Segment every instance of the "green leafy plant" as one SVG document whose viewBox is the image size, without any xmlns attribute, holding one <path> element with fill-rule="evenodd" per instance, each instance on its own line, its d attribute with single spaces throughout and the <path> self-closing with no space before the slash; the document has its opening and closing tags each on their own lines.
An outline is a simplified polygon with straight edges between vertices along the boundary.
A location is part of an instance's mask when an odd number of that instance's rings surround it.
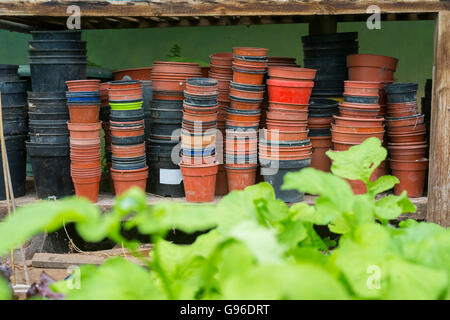
<svg viewBox="0 0 450 320">
<path fill-rule="evenodd" d="M 130 248 L 145 266 L 139 266 L 119 257 L 109 259 L 101 266 L 83 266 L 80 271 L 81 279 L 79 288 L 74 288 L 68 280 L 55 283 L 50 288 L 70 299 L 450 299 L 450 231 L 435 224 L 405 220 L 395 227 L 388 222 L 404 213 L 415 211 L 415 207 L 405 195 L 396 196 L 390 195 L 377 200 L 374 196 L 393 187 L 397 179 L 386 175 L 371 183 L 369 177 L 377 165 L 385 159 L 386 153 L 378 139 L 372 138 L 344 152 L 328 154 L 333 160 L 332 173 L 326 173 L 310 168 L 286 175 L 283 188 L 307 192 L 318 196 L 313 207 L 301 202 L 290 207 L 276 198 L 272 187 L 266 183 L 251 186 L 242 191 L 234 191 L 225 197 L 216 205 L 197 205 L 164 202 L 147 207 L 145 194 L 138 189 L 131 189 L 117 199 L 112 211 L 102 215 L 97 207 L 82 199 L 67 199 L 54 202 L 43 202 L 19 208 L 10 218 L 0 224 L 0 254 L 4 254 L 37 233 L 56 230 L 68 221 L 75 222 L 78 233 L 87 241 L 99 241 L 107 237 Z M 136 227 L 140 233 L 148 235 L 155 246 L 148 257 L 140 256 L 135 250 L 140 243 L 124 239 L 120 232 L 122 227 L 126 229 Z M 191 245 L 178 245 L 165 240 L 166 233 L 173 228 L 189 233 L 203 231 Z M 342 178 L 363 180 L 369 191 L 363 195 L 354 195 L 348 183 Z M 316 230 L 318 226 L 328 226 L 329 230 L 340 235 L 338 242 L 319 236 Z M 9 290 L 0 278 L 0 298 L 10 298 Z"/>
<path fill-rule="evenodd" d="M 209 66 L 209 63 L 202 60 L 187 58 L 182 56 L 181 52 L 181 48 L 177 43 L 170 48 L 169 52 L 166 57 L 168 61 L 177 62 L 181 62 L 198 63 L 202 66 Z"/>
</svg>

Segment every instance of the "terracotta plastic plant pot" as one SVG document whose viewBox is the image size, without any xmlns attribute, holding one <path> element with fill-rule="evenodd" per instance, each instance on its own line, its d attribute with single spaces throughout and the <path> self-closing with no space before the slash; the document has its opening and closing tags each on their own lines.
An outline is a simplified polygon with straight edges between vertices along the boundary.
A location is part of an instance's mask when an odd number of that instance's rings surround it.
<svg viewBox="0 0 450 320">
<path fill-rule="evenodd" d="M 236 88 L 231 87 L 229 91 L 230 97 L 231 95 L 231 100 L 233 100 L 233 98 L 247 99 L 258 100 L 262 100 L 264 95 L 264 90 L 262 91 L 247 91 L 235 89 Z"/>
<path fill-rule="evenodd" d="M 390 117 L 400 117 L 413 116 L 418 114 L 418 110 L 417 107 L 413 107 L 409 108 L 395 109 L 390 109 L 388 108 L 387 112 L 387 116 Z"/>
<path fill-rule="evenodd" d="M 403 143 L 397 144 L 389 143 L 387 148 L 389 153 L 390 158 L 396 160 L 417 160 L 425 157 L 429 146 L 425 143 L 418 142 L 420 143 Z"/>
<path fill-rule="evenodd" d="M 216 65 L 211 63 L 210 65 L 210 69 L 212 73 L 226 75 L 232 74 L 232 67 L 230 66 L 226 66 Z"/>
<path fill-rule="evenodd" d="M 109 84 L 109 88 L 107 89 L 138 89 L 142 87 L 140 81 L 135 80 L 131 81 L 125 80 L 120 80 L 118 81 L 110 81 Z"/>
<path fill-rule="evenodd" d="M 303 111 L 308 110 L 309 104 L 305 104 L 285 103 L 281 103 L 277 102 L 269 101 L 269 111 L 275 111 L 279 110 L 288 111 L 288 110 L 293 111 Z"/>
<path fill-rule="evenodd" d="M 330 158 L 325 154 L 328 150 L 332 149 L 332 145 L 333 147 L 331 136 L 319 136 L 315 137 L 309 137 L 312 146 L 312 150 L 311 167 L 326 172 L 330 172 L 331 162 Z"/>
<path fill-rule="evenodd" d="M 215 188 L 216 182 L 216 178 L 218 171 L 218 163 L 207 164 L 203 165 L 188 165 L 181 162 L 180 166 L 183 177 L 186 200 L 189 202 L 210 202 L 214 200 Z"/>
<path fill-rule="evenodd" d="M 378 112 L 380 108 L 381 107 L 377 104 L 372 104 L 354 103 L 345 102 L 338 105 L 340 106 L 338 107 L 352 110 L 363 111 L 374 111 Z"/>
<path fill-rule="evenodd" d="M 86 92 L 99 91 L 99 88 L 100 80 L 94 79 L 90 80 L 78 80 L 66 81 L 66 85 L 67 85 L 69 91 L 74 92 Z"/>
<path fill-rule="evenodd" d="M 227 53 L 216 53 L 209 56 L 211 64 L 219 65 L 222 66 L 231 67 L 231 66 L 233 59 L 233 53 L 229 52 L 225 52 Z"/>
<path fill-rule="evenodd" d="M 256 176 L 257 166 L 253 165 L 248 165 L 248 167 L 244 167 L 238 168 L 226 165 L 226 171 L 228 183 L 228 188 L 229 192 L 236 190 L 244 190 L 247 186 L 254 185 L 256 181 Z"/>
<path fill-rule="evenodd" d="M 346 95 L 355 96 L 370 97 L 374 97 L 379 96 L 380 84 L 379 82 L 375 81 L 344 81 L 344 94 Z"/>
<path fill-rule="evenodd" d="M 242 84 L 257 85 L 261 85 L 264 81 L 265 71 L 260 71 L 256 72 L 254 71 L 250 71 L 243 69 L 235 67 L 233 67 L 233 82 L 239 83 Z"/>
<path fill-rule="evenodd" d="M 217 79 L 218 83 L 218 90 L 224 90 L 228 91 L 230 88 L 231 79 L 229 80 L 225 80 Z"/>
<path fill-rule="evenodd" d="M 309 129 L 327 129 L 331 127 L 331 124 L 333 120 L 333 117 L 309 117 L 308 120 L 308 125 Z"/>
<path fill-rule="evenodd" d="M 386 123 L 389 128 L 394 127 L 415 126 L 419 125 L 424 123 L 424 115 L 413 115 L 415 116 L 410 116 L 402 118 L 388 118 L 386 119 Z"/>
<path fill-rule="evenodd" d="M 218 83 L 217 80 L 205 78 L 191 78 L 186 80 L 186 91 L 188 94 L 197 95 L 213 95 L 217 93 L 218 87 L 217 88 Z"/>
<path fill-rule="evenodd" d="M 117 196 L 119 196 L 124 192 L 130 188 L 136 186 L 143 190 L 145 193 L 148 174 L 148 167 L 142 169 L 132 170 L 120 170 L 110 169 L 112 179 L 114 183 L 114 188 Z"/>
<path fill-rule="evenodd" d="M 283 131 L 275 130 L 263 129 L 263 139 L 270 141 L 295 141 L 304 140 L 308 138 L 308 130 L 298 131 Z"/>
<path fill-rule="evenodd" d="M 243 114 L 237 113 L 232 113 L 228 112 L 227 116 L 227 120 L 231 121 L 242 122 L 240 121 L 247 122 L 259 122 L 260 117 L 260 113 L 251 113 L 247 114 L 241 113 Z"/>
<path fill-rule="evenodd" d="M 153 79 L 151 77 L 152 73 L 152 69 L 151 67 L 147 67 L 145 68 L 137 68 L 127 69 L 117 70 L 113 72 L 114 79 L 117 80 L 121 80 L 125 77 L 127 77 L 127 76 L 133 80 L 137 80 L 148 81 Z"/>
<path fill-rule="evenodd" d="M 144 135 L 145 126 L 127 127 L 115 127 L 111 126 L 111 135 L 114 137 L 132 137 Z"/>
<path fill-rule="evenodd" d="M 227 118 L 226 125 L 228 129 L 228 127 L 241 128 L 252 129 L 256 127 L 259 127 L 259 121 L 238 121 L 228 120 Z"/>
<path fill-rule="evenodd" d="M 333 146 L 333 150 L 336 151 L 347 151 L 350 147 L 359 144 L 357 143 L 351 143 L 336 141 L 333 138 L 332 140 Z"/>
<path fill-rule="evenodd" d="M 210 133 L 203 135 L 194 135 L 185 130 L 182 130 L 181 140 L 184 147 L 197 149 L 215 145 L 216 137 L 216 133 L 210 134 L 212 133 Z"/>
<path fill-rule="evenodd" d="M 101 162 L 100 160 L 84 161 L 77 161 L 73 160 L 75 161 L 71 161 L 71 168 L 78 169 L 93 169 L 101 167 Z"/>
<path fill-rule="evenodd" d="M 291 67 L 288 67 L 272 66 L 268 68 L 268 74 L 270 79 L 281 80 L 309 80 L 313 81 L 315 79 L 317 70 L 311 69 Z"/>
<path fill-rule="evenodd" d="M 417 124 L 419 125 L 405 126 L 400 126 L 388 127 L 388 134 L 395 134 L 410 133 L 414 133 L 421 132 L 424 130 L 426 130 L 426 128 L 425 124 Z"/>
<path fill-rule="evenodd" d="M 214 163 L 216 160 L 216 156 L 214 155 L 197 157 L 193 157 L 188 155 L 182 155 L 182 162 L 187 165 L 206 165 Z"/>
<path fill-rule="evenodd" d="M 230 106 L 232 109 L 241 110 L 257 110 L 259 109 L 261 105 L 261 101 L 249 102 L 244 102 L 231 99 Z"/>
<path fill-rule="evenodd" d="M 177 62 L 155 61 L 152 67 L 152 77 L 154 73 L 160 73 L 177 74 L 181 73 L 182 74 L 201 74 L 200 64 L 196 63 Z"/>
<path fill-rule="evenodd" d="M 393 80 L 393 74 L 397 68 L 398 59 L 384 56 L 377 55 L 361 54 L 353 54 L 347 56 L 347 66 L 349 69 L 349 79 L 359 81 L 382 81 L 384 82 Z"/>
<path fill-rule="evenodd" d="M 141 100 L 143 99 L 142 89 L 129 89 L 120 90 L 122 89 L 117 90 L 109 89 L 109 100 L 115 102 L 120 101 Z"/>
<path fill-rule="evenodd" d="M 269 155 L 264 152 L 260 152 L 259 155 L 260 158 L 267 160 L 280 160 L 284 161 L 289 160 L 297 160 L 310 159 L 312 156 L 312 152 L 303 154 L 301 155 L 279 155 L 275 154 L 273 155 Z"/>
<path fill-rule="evenodd" d="M 183 80 L 152 80 L 152 82 L 153 90 L 158 91 L 184 91 L 185 87 L 185 81 Z M 162 99 L 160 98 L 158 97 L 158 99 Z"/>
<path fill-rule="evenodd" d="M 71 137 L 70 140 L 70 146 L 73 147 L 81 147 L 79 148 L 86 147 L 90 147 L 99 146 L 101 142 L 100 137 L 94 138 L 84 139 L 86 138 L 75 138 Z"/>
<path fill-rule="evenodd" d="M 388 109 L 394 110 L 396 109 L 413 108 L 413 107 L 417 108 L 417 101 L 412 101 L 414 102 L 405 102 L 397 103 L 387 102 Z"/>
<path fill-rule="evenodd" d="M 312 88 L 314 85 L 314 81 L 285 81 L 268 79 L 267 82 L 268 92 L 270 101 L 277 102 L 285 103 L 304 104 L 308 104 L 311 94 Z"/>
<path fill-rule="evenodd" d="M 210 72 L 210 67 L 206 67 L 202 66 L 201 69 L 201 73 L 203 78 L 208 78 L 209 70 Z"/>
<path fill-rule="evenodd" d="M 228 192 L 228 186 L 227 173 L 224 164 L 219 164 L 218 171 L 216 179 L 215 195 L 222 196 L 227 194 Z"/>
<path fill-rule="evenodd" d="M 403 143 L 420 142 L 424 142 L 425 140 L 426 134 L 426 130 L 423 130 L 423 131 L 415 133 L 395 134 L 389 134 L 389 141 L 392 143 Z"/>
<path fill-rule="evenodd" d="M 247 60 L 234 59 L 233 62 L 232 67 L 235 67 L 251 71 L 266 71 L 267 65 L 268 64 L 264 61 L 260 61 L 256 60 L 255 61 L 251 60 L 245 61 Z"/>
<path fill-rule="evenodd" d="M 76 139 L 92 139 L 99 138 L 100 136 L 101 125 L 102 121 L 95 123 L 73 123 L 67 122 L 68 128 L 70 132 L 70 137 Z"/>
<path fill-rule="evenodd" d="M 192 113 L 187 110 L 183 110 L 183 120 L 191 121 L 196 122 L 207 122 L 216 121 L 217 119 L 217 111 L 213 113 L 207 114 L 200 114 Z"/>
<path fill-rule="evenodd" d="M 76 196 L 86 198 L 91 201 L 95 203 L 98 201 L 99 185 L 100 185 L 101 175 L 91 177 L 73 176 L 72 174 L 72 180 L 74 184 Z"/>
<path fill-rule="evenodd" d="M 367 139 L 371 137 L 376 137 L 382 141 L 383 141 L 384 134 L 384 130 L 383 130 L 379 132 L 359 133 L 351 132 L 353 133 L 339 131 L 332 129 L 331 131 L 332 133 L 333 141 L 342 142 L 352 143 L 356 143 L 358 144 L 363 142 Z"/>
<path fill-rule="evenodd" d="M 191 114 L 197 114 L 202 115 L 213 114 L 217 112 L 218 110 L 218 106 L 208 107 L 197 107 L 189 105 L 185 103 L 183 105 L 184 110 L 185 110 Z"/>
<path fill-rule="evenodd" d="M 271 130 L 288 131 L 292 132 L 293 131 L 302 131 L 306 130 L 308 125 L 306 121 L 300 121 L 293 123 L 289 123 L 285 121 L 268 120 L 266 121 L 267 129 Z"/>
<path fill-rule="evenodd" d="M 384 126 L 374 127 L 376 126 L 370 127 L 355 127 L 341 126 L 333 124 L 332 126 L 333 130 L 336 130 L 341 132 L 356 133 L 377 133 L 384 132 Z"/>
<path fill-rule="evenodd" d="M 184 100 L 184 96 L 183 91 L 155 91 L 153 86 L 153 100 L 168 100 L 175 101 Z"/>
<path fill-rule="evenodd" d="M 97 123 L 99 120 L 99 115 L 100 105 L 96 104 L 90 105 L 71 105 L 73 104 L 69 105 L 70 122 L 73 123 Z"/>
<path fill-rule="evenodd" d="M 394 194 L 398 195 L 405 191 L 407 192 L 407 196 L 413 198 L 417 197 L 421 197 L 423 194 L 426 176 L 428 168 L 428 159 L 423 158 L 416 160 L 390 160 L 390 165 L 393 175 L 397 177 L 400 182 L 394 186 Z"/>
<path fill-rule="evenodd" d="M 268 52 L 268 49 L 264 48 L 248 47 L 233 47 L 233 54 L 241 56 L 260 57 L 266 57 Z"/>
<path fill-rule="evenodd" d="M 288 119 L 290 120 L 288 121 L 307 121 L 308 119 L 308 112 L 307 110 L 301 111 L 293 111 L 287 112 L 275 111 L 271 111 L 267 112 L 267 119 L 274 120 L 282 121 Z"/>
<path fill-rule="evenodd" d="M 257 152 L 258 148 L 258 143 L 256 139 L 249 140 L 245 139 L 240 140 L 234 139 L 229 139 L 227 138 L 225 142 L 225 147 L 226 153 L 231 154 L 249 154 Z"/>
<path fill-rule="evenodd" d="M 339 106 L 340 114 L 343 117 L 356 118 L 377 118 L 379 115 L 379 110 L 367 110 L 355 109 L 351 109 L 340 107 Z"/>
<path fill-rule="evenodd" d="M 335 124 L 340 126 L 355 127 L 373 127 L 371 126 L 378 127 L 383 126 L 384 122 L 384 118 L 376 117 L 378 118 L 358 118 L 346 117 L 334 115 L 333 117 L 335 121 Z"/>
</svg>

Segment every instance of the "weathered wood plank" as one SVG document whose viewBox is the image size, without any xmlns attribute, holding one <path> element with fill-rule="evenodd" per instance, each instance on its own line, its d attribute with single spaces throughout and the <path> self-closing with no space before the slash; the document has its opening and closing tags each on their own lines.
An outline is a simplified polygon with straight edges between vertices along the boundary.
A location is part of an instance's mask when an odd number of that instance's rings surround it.
<svg viewBox="0 0 450 320">
<path fill-rule="evenodd" d="M 207 1 L 191 0 L 131 1 L 57 1 L 53 0 L 33 1 L 29 0 L 19 1 L 0 0 L 0 16 L 28 16 L 32 15 L 62 17 L 68 16 L 66 9 L 70 4 L 79 6 L 83 17 L 99 16 L 144 17 L 158 17 L 162 16 L 171 17 L 208 16 L 230 16 L 243 15 L 247 16 L 282 15 L 326 15 L 349 14 L 364 14 L 369 5 L 378 5 L 383 13 L 407 13 L 436 12 L 444 10 L 450 10 L 450 2 L 435 0 L 406 0 L 400 1 L 390 0 L 378 1 L 364 0 L 357 1 L 321 0 L 311 1 L 301 0 L 293 1 L 273 0 L 269 1 L 253 0 L 240 1 L 230 0 L 211 0 Z"/>
<path fill-rule="evenodd" d="M 433 89 L 431 119 L 429 180 L 428 189 L 428 203 L 427 220 L 433 222 L 446 226 L 450 226 L 450 12 L 440 12 L 436 19 L 433 76 Z"/>
</svg>

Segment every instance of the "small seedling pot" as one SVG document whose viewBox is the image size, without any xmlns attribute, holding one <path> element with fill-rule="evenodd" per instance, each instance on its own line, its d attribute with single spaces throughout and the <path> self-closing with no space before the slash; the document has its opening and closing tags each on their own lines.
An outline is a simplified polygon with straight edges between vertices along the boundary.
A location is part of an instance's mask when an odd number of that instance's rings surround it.
<svg viewBox="0 0 450 320">
<path fill-rule="evenodd" d="M 403 191 L 407 191 L 407 196 L 411 198 L 420 197 L 423 195 L 424 188 L 427 170 L 428 170 L 428 159 L 424 158 L 414 160 L 398 160 L 390 159 L 389 163 L 392 171 L 392 174 L 398 178 L 400 182 L 394 186 L 394 195 L 400 195 Z"/>
<path fill-rule="evenodd" d="M 237 167 L 232 164 L 225 165 L 228 184 L 228 188 L 229 192 L 236 190 L 243 190 L 247 187 L 255 184 L 256 180 L 256 174 L 258 166 L 250 164 L 245 166 L 241 166 Z"/>
<path fill-rule="evenodd" d="M 95 204 L 98 200 L 99 187 L 101 178 L 101 173 L 95 176 L 89 177 L 84 177 L 86 176 L 72 174 L 72 180 L 74 184 L 76 196 L 86 198 Z"/>
<path fill-rule="evenodd" d="M 210 202 L 214 200 L 215 189 L 217 172 L 219 163 L 215 162 L 211 164 L 193 165 L 189 165 L 182 162 L 180 165 L 181 171 L 183 176 L 186 199 L 189 202 Z"/>
<path fill-rule="evenodd" d="M 330 172 L 331 163 L 331 159 L 326 155 L 326 152 L 331 149 L 333 145 L 331 136 L 318 136 L 314 137 L 309 137 L 312 146 L 312 150 L 311 167 L 326 172 Z"/>
<path fill-rule="evenodd" d="M 134 170 L 116 170 L 111 168 L 111 176 L 114 183 L 115 192 L 118 197 L 124 192 L 130 188 L 136 186 L 140 188 L 144 193 L 146 189 L 146 184 L 148 176 L 148 167 Z"/>
</svg>

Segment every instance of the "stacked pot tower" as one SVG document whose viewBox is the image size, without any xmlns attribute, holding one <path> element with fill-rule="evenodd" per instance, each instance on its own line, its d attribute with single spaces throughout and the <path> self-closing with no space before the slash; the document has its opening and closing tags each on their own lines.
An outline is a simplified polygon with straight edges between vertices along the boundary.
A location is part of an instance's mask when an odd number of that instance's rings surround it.
<svg viewBox="0 0 450 320">
<path fill-rule="evenodd" d="M 66 93 L 68 106 L 70 115 L 70 122 L 68 122 L 68 126 L 70 133 L 70 145 L 71 175 L 74 185 L 76 195 L 86 198 L 93 202 L 97 202 L 102 170 L 101 163 L 101 148 L 100 133 L 102 126 L 99 121 L 100 101 L 99 80 L 75 80 L 66 82 L 69 91 Z"/>
<path fill-rule="evenodd" d="M 258 151 L 258 134 L 261 112 L 261 106 L 264 96 L 264 79 L 267 71 L 268 49 L 264 48 L 241 47 L 233 48 L 233 60 L 232 64 L 233 74 L 233 80 L 230 84 L 230 105 L 227 110 L 225 149 L 225 166 L 227 174 L 228 186 L 228 191 L 241 190 L 250 185 L 256 184 L 256 174 L 258 167 L 258 161 L 257 157 Z"/>
<path fill-rule="evenodd" d="M 347 55 L 358 53 L 359 45 L 357 40 L 358 36 L 358 32 L 349 32 L 347 33 L 340 33 L 321 35 L 311 35 L 302 37 L 304 56 L 304 64 L 305 68 L 309 68 L 317 70 L 314 87 L 312 93 L 312 97 L 323 98 L 335 98 L 341 102 L 344 89 L 344 81 L 349 79 L 346 61 Z"/>
<path fill-rule="evenodd" d="M 167 62 L 158 61 L 153 63 L 152 74 L 152 101 L 150 107 L 149 120 L 150 130 L 148 131 L 149 137 L 147 141 L 147 151 L 149 171 L 149 191 L 160 196 L 181 197 L 185 196 L 183 178 L 179 165 L 180 155 L 180 146 L 184 92 L 187 78 L 201 77 L 201 69 L 199 64 L 193 63 Z"/>
<path fill-rule="evenodd" d="M 14 196 L 19 197 L 25 195 L 26 190 L 25 186 L 26 176 L 26 150 L 25 145 L 27 130 L 27 124 L 26 120 L 27 110 L 27 97 L 26 90 L 27 82 L 24 80 L 20 80 L 18 73 L 18 65 L 8 65 L 0 64 L 0 85 L 2 112 L 3 126 L 4 136 L 9 168 Z M 0 200 L 6 200 L 6 191 L 5 187 L 2 158 L 0 158 Z"/>
<path fill-rule="evenodd" d="M 30 158 L 38 198 L 57 198 L 74 194 L 74 189 L 70 173 L 70 161 L 69 134 L 67 123 L 69 116 L 65 93 L 67 90 L 66 81 L 86 79 L 86 68 L 87 64 L 86 49 L 86 42 L 81 40 L 81 31 L 32 31 L 33 40 L 29 42 L 30 65 L 32 85 L 32 92 L 28 92 L 30 142 L 27 143 L 27 151 Z"/>
<path fill-rule="evenodd" d="M 406 189 L 408 197 L 419 197 L 423 195 L 428 166 L 428 161 L 427 157 L 428 149 L 426 138 L 427 133 L 424 121 L 425 116 L 419 113 L 416 100 L 418 83 L 395 83 L 385 86 L 388 102 L 388 117 L 386 121 L 388 129 L 388 135 L 389 141 L 388 146 L 390 167 L 393 175 L 399 179 L 400 183 L 395 185 L 394 192 L 397 195 Z"/>
<path fill-rule="evenodd" d="M 224 141 L 226 133 L 226 128 L 227 110 L 230 105 L 230 84 L 233 79 L 233 72 L 232 68 L 233 58 L 233 53 L 227 53 L 218 53 L 210 55 L 210 69 L 208 75 L 209 78 L 218 80 L 218 107 L 217 130 L 216 144 L 217 148 L 216 160 L 219 162 L 218 172 L 216 182 L 216 195 L 224 195 L 228 193 L 228 183 L 226 170 L 225 168 L 223 156 L 225 152 L 225 146 Z"/>
<path fill-rule="evenodd" d="M 110 114 L 110 121 L 112 160 L 111 174 L 116 194 L 119 195 L 131 187 L 136 186 L 145 191 L 148 175 L 148 171 L 145 148 L 144 135 L 145 126 L 144 121 L 143 101 L 142 86 L 140 81 L 133 80 L 125 81 L 115 81 L 109 82 L 109 101 L 111 109 Z"/>
<path fill-rule="evenodd" d="M 292 171 L 297 171 L 309 166 L 311 162 L 312 148 L 308 135 L 308 105 L 313 87 L 316 70 L 290 67 L 270 67 L 267 83 L 269 99 L 269 109 L 267 115 L 267 129 L 264 130 L 259 142 L 259 159 L 261 167 L 261 171 L 265 181 L 271 184 L 274 188 L 276 196 L 286 202 L 298 202 L 303 200 L 303 194 L 293 190 L 281 190 L 285 174 Z"/>
<path fill-rule="evenodd" d="M 182 162 L 180 163 L 181 171 L 183 176 L 186 200 L 190 202 L 209 202 L 214 200 L 216 181 L 216 177 L 218 170 L 218 163 L 215 156 L 216 152 L 216 144 L 215 146 L 218 108 L 217 102 L 218 94 L 217 80 L 206 78 L 191 78 L 186 81 L 186 89 L 184 92 L 185 97 L 183 105 L 182 142 Z"/>
</svg>

